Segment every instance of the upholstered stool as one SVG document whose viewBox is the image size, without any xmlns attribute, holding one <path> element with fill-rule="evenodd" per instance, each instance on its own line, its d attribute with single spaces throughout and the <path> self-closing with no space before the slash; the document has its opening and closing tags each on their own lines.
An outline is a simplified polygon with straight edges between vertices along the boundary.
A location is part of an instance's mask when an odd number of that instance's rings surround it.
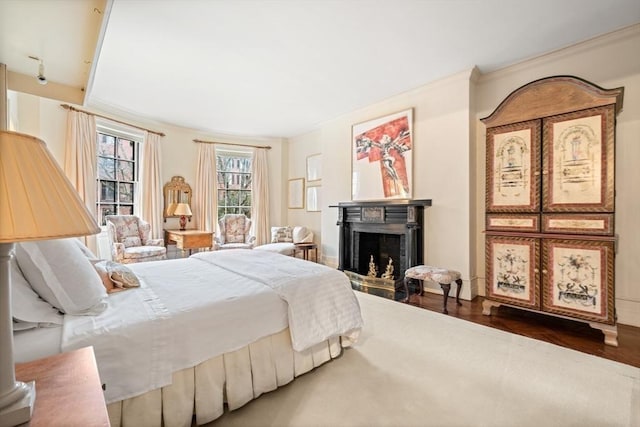
<svg viewBox="0 0 640 427">
<path fill-rule="evenodd" d="M 455 281 L 457 285 L 456 298 L 457 305 L 462 305 L 459 299 L 460 289 L 461 291 L 462 281 L 460 272 L 437 267 L 423 265 L 419 265 L 410 268 L 405 271 L 404 284 L 407 291 L 407 302 L 408 300 L 408 284 L 411 279 L 415 279 L 418 280 L 420 286 L 419 295 L 423 295 L 424 291 L 423 280 L 430 280 L 439 283 L 443 291 L 444 298 L 443 305 L 443 313 L 448 315 L 447 302 L 451 286 L 451 283 Z"/>
</svg>

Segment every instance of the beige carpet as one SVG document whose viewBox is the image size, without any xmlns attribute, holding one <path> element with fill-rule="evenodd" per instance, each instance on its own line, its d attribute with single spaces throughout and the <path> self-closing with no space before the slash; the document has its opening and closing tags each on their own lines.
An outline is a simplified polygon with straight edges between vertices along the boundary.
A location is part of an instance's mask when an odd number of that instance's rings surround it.
<svg viewBox="0 0 640 427">
<path fill-rule="evenodd" d="M 370 295 L 358 293 L 366 326 L 357 345 L 344 351 L 343 356 L 297 379 L 288 385 L 261 397 L 213 422 L 211 426 L 451 426 L 574 426 L 579 427 L 640 426 L 640 369 L 535 340 Z"/>
</svg>

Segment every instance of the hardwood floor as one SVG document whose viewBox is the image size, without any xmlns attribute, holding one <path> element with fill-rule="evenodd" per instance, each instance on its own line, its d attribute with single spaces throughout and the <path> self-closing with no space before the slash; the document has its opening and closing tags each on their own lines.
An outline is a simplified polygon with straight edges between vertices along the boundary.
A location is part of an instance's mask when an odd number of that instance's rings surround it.
<svg viewBox="0 0 640 427">
<path fill-rule="evenodd" d="M 555 344 L 561 346 L 634 366 L 640 368 L 640 328 L 626 325 L 618 325 L 618 338 L 619 346 L 615 347 L 604 344 L 603 333 L 599 330 L 591 328 L 588 324 L 576 321 L 567 320 L 503 306 L 492 309 L 492 316 L 482 315 L 482 297 L 478 297 L 471 301 L 462 301 L 462 306 L 456 306 L 454 298 L 449 298 L 448 305 L 449 315 L 476 323 Z M 424 296 L 412 294 L 408 303 L 433 311 L 442 312 L 442 295 L 425 292 Z"/>
</svg>

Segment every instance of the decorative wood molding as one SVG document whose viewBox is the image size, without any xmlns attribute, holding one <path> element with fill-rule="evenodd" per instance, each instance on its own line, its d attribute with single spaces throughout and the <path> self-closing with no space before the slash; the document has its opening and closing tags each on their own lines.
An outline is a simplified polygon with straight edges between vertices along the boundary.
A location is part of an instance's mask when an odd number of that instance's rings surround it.
<svg viewBox="0 0 640 427">
<path fill-rule="evenodd" d="M 605 89 L 583 79 L 573 76 L 553 76 L 531 82 L 515 90 L 503 100 L 493 113 L 481 120 L 488 128 L 571 112 L 579 110 L 615 104 L 615 111 L 616 115 L 622 110 L 624 87 L 612 89 Z"/>
</svg>

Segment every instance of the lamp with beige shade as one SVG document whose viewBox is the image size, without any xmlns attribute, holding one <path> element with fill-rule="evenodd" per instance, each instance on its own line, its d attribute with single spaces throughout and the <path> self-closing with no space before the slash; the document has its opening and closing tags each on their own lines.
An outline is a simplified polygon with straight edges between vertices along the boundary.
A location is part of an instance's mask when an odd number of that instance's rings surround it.
<svg viewBox="0 0 640 427">
<path fill-rule="evenodd" d="M 192 216 L 192 212 L 188 203 L 178 203 L 172 214 L 180 216 L 180 230 L 185 230 L 186 228 L 187 216 L 190 217 Z"/>
<path fill-rule="evenodd" d="M 10 263 L 13 256 L 16 242 L 53 239 L 88 235 L 100 232 L 100 228 L 94 218 L 42 140 L 28 135 L 1 130 L 0 135 L 0 426 L 13 426 L 27 422 L 31 417 L 35 400 L 35 384 L 16 381 L 14 366 L 11 300 L 11 276 Z"/>
</svg>

